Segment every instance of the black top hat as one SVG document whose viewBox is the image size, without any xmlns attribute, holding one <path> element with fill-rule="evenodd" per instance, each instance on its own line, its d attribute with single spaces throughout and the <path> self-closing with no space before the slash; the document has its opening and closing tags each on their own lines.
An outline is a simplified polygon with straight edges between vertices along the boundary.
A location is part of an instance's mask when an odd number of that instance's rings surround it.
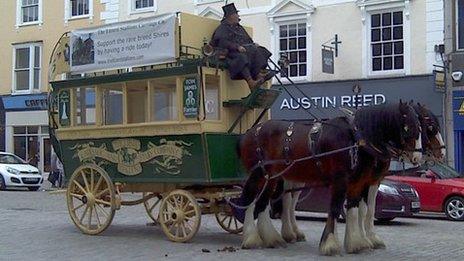
<svg viewBox="0 0 464 261">
<path fill-rule="evenodd" d="M 228 4 L 222 7 L 224 13 L 224 17 L 228 17 L 228 16 L 233 14 L 238 13 L 238 11 L 235 6 L 234 3 L 230 3 L 232 4 Z"/>
</svg>

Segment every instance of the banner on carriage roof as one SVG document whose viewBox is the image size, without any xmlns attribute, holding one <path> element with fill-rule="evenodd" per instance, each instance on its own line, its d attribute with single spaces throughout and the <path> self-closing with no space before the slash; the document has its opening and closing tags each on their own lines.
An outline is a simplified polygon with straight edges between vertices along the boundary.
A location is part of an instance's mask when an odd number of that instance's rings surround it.
<svg viewBox="0 0 464 261">
<path fill-rule="evenodd" d="M 80 73 L 130 67 L 149 65 L 175 61 L 176 55 L 175 28 L 176 22 L 176 18 L 175 14 L 168 14 L 139 20 L 118 23 L 92 28 L 75 30 L 71 34 L 71 54 L 70 61 L 72 73 Z"/>
</svg>

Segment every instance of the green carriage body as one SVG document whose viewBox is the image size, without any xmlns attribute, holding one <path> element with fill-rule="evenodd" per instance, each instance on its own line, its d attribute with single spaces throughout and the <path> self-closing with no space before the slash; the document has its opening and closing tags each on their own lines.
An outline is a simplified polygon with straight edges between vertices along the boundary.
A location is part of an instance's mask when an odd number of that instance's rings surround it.
<svg viewBox="0 0 464 261">
<path fill-rule="evenodd" d="M 97 139 L 65 140 L 60 142 L 66 176 L 69 177 L 81 165 L 87 163 L 97 164 L 106 170 L 113 182 L 128 183 L 162 183 L 193 184 L 209 184 L 240 183 L 245 178 L 235 149 L 239 134 L 217 133 L 203 133 L 199 134 L 173 135 L 148 137 L 113 138 Z"/>
</svg>

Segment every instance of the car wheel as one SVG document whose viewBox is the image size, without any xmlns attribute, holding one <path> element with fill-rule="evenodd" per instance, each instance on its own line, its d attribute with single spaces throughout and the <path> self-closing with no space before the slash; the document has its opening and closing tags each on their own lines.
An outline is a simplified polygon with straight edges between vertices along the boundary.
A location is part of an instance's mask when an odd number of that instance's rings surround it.
<svg viewBox="0 0 464 261">
<path fill-rule="evenodd" d="M 464 219 L 464 198 L 455 196 L 457 197 L 452 197 L 448 199 L 445 205 L 445 213 L 448 218 L 449 219 L 455 221 L 463 221 Z"/>
<path fill-rule="evenodd" d="M 390 217 L 392 218 L 376 218 L 377 221 L 382 222 L 389 222 L 395 219 L 395 217 Z"/>
<path fill-rule="evenodd" d="M 36 191 L 41 187 L 28 187 L 28 190 L 31 191 Z"/>
<path fill-rule="evenodd" d="M 6 187 L 4 179 L 2 175 L 0 175 L 0 191 L 6 189 Z"/>
</svg>

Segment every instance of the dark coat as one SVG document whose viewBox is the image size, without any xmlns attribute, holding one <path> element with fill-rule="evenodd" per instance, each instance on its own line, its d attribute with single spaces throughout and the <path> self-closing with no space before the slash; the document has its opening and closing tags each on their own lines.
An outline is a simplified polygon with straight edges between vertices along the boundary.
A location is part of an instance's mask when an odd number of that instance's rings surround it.
<svg viewBox="0 0 464 261">
<path fill-rule="evenodd" d="M 266 48 L 255 45 L 252 39 L 241 25 L 232 25 L 223 20 L 215 31 L 212 37 L 210 44 L 214 47 L 228 50 L 226 60 L 230 74 L 232 79 L 246 79 L 249 75 L 255 80 L 261 69 L 265 69 L 267 66 L 267 61 L 271 55 L 271 54 Z M 241 45 L 248 50 L 244 53 L 240 53 L 238 49 Z"/>
</svg>

